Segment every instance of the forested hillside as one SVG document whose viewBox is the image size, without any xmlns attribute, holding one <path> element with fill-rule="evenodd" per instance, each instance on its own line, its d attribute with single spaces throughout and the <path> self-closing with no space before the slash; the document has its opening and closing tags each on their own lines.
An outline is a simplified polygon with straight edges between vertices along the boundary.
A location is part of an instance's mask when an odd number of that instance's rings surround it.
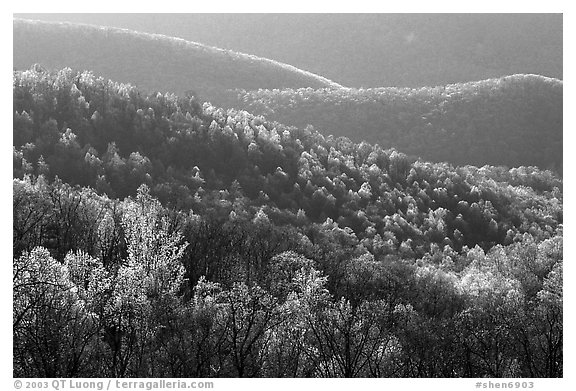
<svg viewBox="0 0 576 391">
<path fill-rule="evenodd" d="M 148 92 L 165 91 L 181 94 L 195 94 L 215 104 L 227 105 L 230 97 L 235 98 L 236 94 L 228 92 L 237 88 L 250 90 L 260 88 L 289 88 L 312 87 L 316 88 L 339 87 L 339 85 L 324 78 L 287 65 L 254 56 L 216 48 L 175 38 L 120 29 L 65 23 L 55 23 L 14 19 L 14 69 L 26 69 L 37 63 L 49 69 L 59 69 L 67 66 L 82 70 L 88 69 L 104 77 L 136 84 Z"/>
<path fill-rule="evenodd" d="M 135 83 L 145 92 L 168 91 L 202 101 L 210 101 L 217 106 L 243 109 L 281 123 L 304 128 L 309 124 L 324 135 L 345 136 L 356 142 L 378 143 L 384 148 L 395 148 L 403 153 L 429 161 L 477 165 L 536 166 L 562 174 L 562 81 L 534 75 L 519 75 L 437 87 L 348 89 L 319 76 L 282 64 L 265 59 L 210 47 L 180 39 L 113 28 L 63 23 L 53 23 L 15 19 L 14 24 L 14 67 L 24 70 L 37 62 L 48 69 L 70 66 L 76 69 L 88 69 L 103 77 Z"/>
<path fill-rule="evenodd" d="M 532 167 L 460 166 L 414 160 L 395 150 L 320 134 L 313 130 L 285 126 L 244 111 L 222 110 L 194 99 L 167 94 L 145 94 L 134 87 L 66 69 L 51 73 L 37 67 L 14 73 L 14 237 L 14 376 L 19 377 L 219 377 L 271 376 L 278 377 L 562 377 L 563 356 L 562 285 L 562 181 L 551 172 Z"/>
<path fill-rule="evenodd" d="M 151 33 L 158 33 L 276 60 L 322 75 L 349 87 L 415 87 L 441 85 L 493 78 L 519 73 L 536 74 L 562 79 L 562 34 L 563 14 L 496 14 L 492 13 L 442 14 L 352 14 L 232 14 L 211 14 L 31 14 L 21 16 L 32 19 L 75 22 L 126 28 Z"/>
<path fill-rule="evenodd" d="M 514 75 L 496 79 L 435 87 L 407 88 L 340 89 L 336 90 L 304 88 L 300 89 L 241 91 L 238 106 L 285 124 L 303 127 L 310 124 L 321 133 L 348 137 L 357 142 L 366 141 L 384 146 L 393 146 L 406 154 L 437 162 L 445 161 L 459 165 L 505 165 L 511 168 L 530 164 L 562 173 L 563 108 L 563 81 L 535 75 Z"/>
</svg>

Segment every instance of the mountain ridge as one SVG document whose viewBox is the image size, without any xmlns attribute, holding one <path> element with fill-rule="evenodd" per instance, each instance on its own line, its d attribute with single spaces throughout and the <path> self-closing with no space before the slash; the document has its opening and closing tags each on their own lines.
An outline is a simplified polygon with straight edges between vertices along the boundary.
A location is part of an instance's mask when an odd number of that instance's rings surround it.
<svg viewBox="0 0 576 391">
<path fill-rule="evenodd" d="M 133 30 L 161 33 L 277 60 L 324 76 L 346 86 L 359 87 L 441 85 L 472 80 L 478 80 L 518 73 L 533 73 L 562 78 L 562 14 L 241 14 L 163 14 L 159 15 L 141 14 L 24 14 L 28 18 L 37 18 L 47 20 L 63 20 L 129 28 Z"/>
<path fill-rule="evenodd" d="M 404 152 L 427 160 L 476 165 L 499 164 L 510 166 L 533 165 L 562 171 L 563 102 L 563 81 L 539 75 L 518 74 L 503 77 L 441 86 L 412 88 L 383 87 L 364 89 L 353 88 L 334 90 L 303 88 L 299 89 L 240 91 L 239 106 L 255 114 L 265 115 L 268 119 L 298 127 L 310 125 L 324 133 L 348 137 L 356 142 L 365 141 L 399 149 Z"/>
<path fill-rule="evenodd" d="M 159 34 L 146 33 L 125 29 L 64 22 L 46 22 L 15 18 L 14 23 L 14 68 L 26 69 L 35 63 L 55 69 L 67 66 L 95 72 L 106 78 L 132 83 L 150 91 L 167 91 L 182 95 L 190 89 L 218 105 L 224 105 L 235 94 L 229 90 L 237 88 L 253 89 L 258 88 L 313 87 L 343 88 L 339 84 L 319 75 L 285 64 L 265 58 L 204 45 L 200 43 Z M 113 62 L 103 62 L 100 58 L 116 58 Z M 96 53 L 90 50 L 97 47 Z"/>
</svg>

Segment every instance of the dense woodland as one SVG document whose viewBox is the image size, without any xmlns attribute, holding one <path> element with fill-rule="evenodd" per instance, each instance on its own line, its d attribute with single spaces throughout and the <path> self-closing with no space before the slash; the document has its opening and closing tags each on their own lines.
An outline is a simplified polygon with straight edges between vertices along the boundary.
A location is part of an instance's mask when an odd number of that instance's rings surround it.
<svg viewBox="0 0 576 391">
<path fill-rule="evenodd" d="M 285 124 L 301 127 L 311 124 L 320 132 L 349 137 L 357 142 L 364 141 L 394 146 L 405 153 L 436 162 L 448 161 L 453 164 L 481 166 L 487 164 L 515 167 L 532 165 L 562 173 L 563 84 L 561 80 L 534 75 L 514 75 L 501 78 L 435 87 L 410 88 L 322 89 L 316 90 L 311 88 L 241 91 L 238 96 L 242 107 L 251 112 Z"/>
<path fill-rule="evenodd" d="M 562 180 L 555 173 L 535 167 L 456 166 L 413 159 L 386 144 L 355 143 L 346 138 L 323 135 L 311 128 L 286 126 L 240 110 L 223 110 L 189 96 L 144 93 L 133 87 L 66 68 L 52 73 L 38 66 L 14 73 L 13 290 L 14 376 L 19 377 L 469 377 L 563 377 L 562 249 Z"/>
</svg>

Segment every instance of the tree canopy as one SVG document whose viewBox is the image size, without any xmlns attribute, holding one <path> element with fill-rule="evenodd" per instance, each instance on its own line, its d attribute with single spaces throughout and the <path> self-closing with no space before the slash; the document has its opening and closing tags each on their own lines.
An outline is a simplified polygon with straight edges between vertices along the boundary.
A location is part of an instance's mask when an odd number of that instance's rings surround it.
<svg viewBox="0 0 576 391">
<path fill-rule="evenodd" d="M 52 73 L 37 66 L 14 74 L 13 288 L 14 375 L 20 377 L 151 377 L 337 377 L 483 377 L 562 377 L 562 238 L 563 234 L 562 181 L 553 172 L 534 167 L 460 166 L 416 160 L 394 149 L 323 135 L 311 128 L 290 127 L 244 111 L 220 109 L 191 97 L 141 93 L 137 88 L 67 69 Z"/>
</svg>

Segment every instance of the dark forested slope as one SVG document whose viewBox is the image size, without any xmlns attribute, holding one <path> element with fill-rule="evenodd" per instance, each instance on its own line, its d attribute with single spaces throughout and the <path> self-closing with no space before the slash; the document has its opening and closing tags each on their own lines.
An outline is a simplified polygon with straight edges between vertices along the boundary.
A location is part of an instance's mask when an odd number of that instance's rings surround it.
<svg viewBox="0 0 576 391">
<path fill-rule="evenodd" d="M 14 74 L 13 290 L 14 375 L 18 377 L 248 377 L 562 377 L 563 354 L 562 289 L 562 181 L 551 172 L 532 167 L 513 168 L 461 166 L 415 161 L 396 151 L 270 122 L 244 111 L 226 110 L 169 94 L 144 94 L 134 87 L 105 80 L 87 72 L 47 72 L 38 67 Z"/>
<path fill-rule="evenodd" d="M 59 69 L 67 65 L 78 69 L 89 69 L 104 77 L 136 84 L 148 91 L 168 91 L 183 95 L 190 90 L 204 99 L 220 105 L 226 104 L 229 96 L 228 90 L 237 88 L 252 89 L 262 88 L 339 87 L 338 85 L 324 78 L 287 65 L 254 56 L 219 49 L 180 39 L 113 28 L 63 23 L 54 23 L 16 19 L 14 23 L 14 68 L 26 69 L 36 63 L 51 69 Z"/>
<path fill-rule="evenodd" d="M 311 124 L 322 133 L 348 137 L 357 142 L 364 141 L 378 143 L 384 147 L 394 147 L 405 153 L 434 161 L 445 161 L 455 164 L 482 165 L 486 164 L 514 166 L 531 165 L 562 171 L 563 107 L 563 81 L 535 75 L 514 75 L 501 78 L 435 87 L 407 88 L 341 89 L 337 90 L 315 89 L 259 90 L 240 93 L 241 106 L 249 111 L 286 124 L 301 127 Z"/>
</svg>

